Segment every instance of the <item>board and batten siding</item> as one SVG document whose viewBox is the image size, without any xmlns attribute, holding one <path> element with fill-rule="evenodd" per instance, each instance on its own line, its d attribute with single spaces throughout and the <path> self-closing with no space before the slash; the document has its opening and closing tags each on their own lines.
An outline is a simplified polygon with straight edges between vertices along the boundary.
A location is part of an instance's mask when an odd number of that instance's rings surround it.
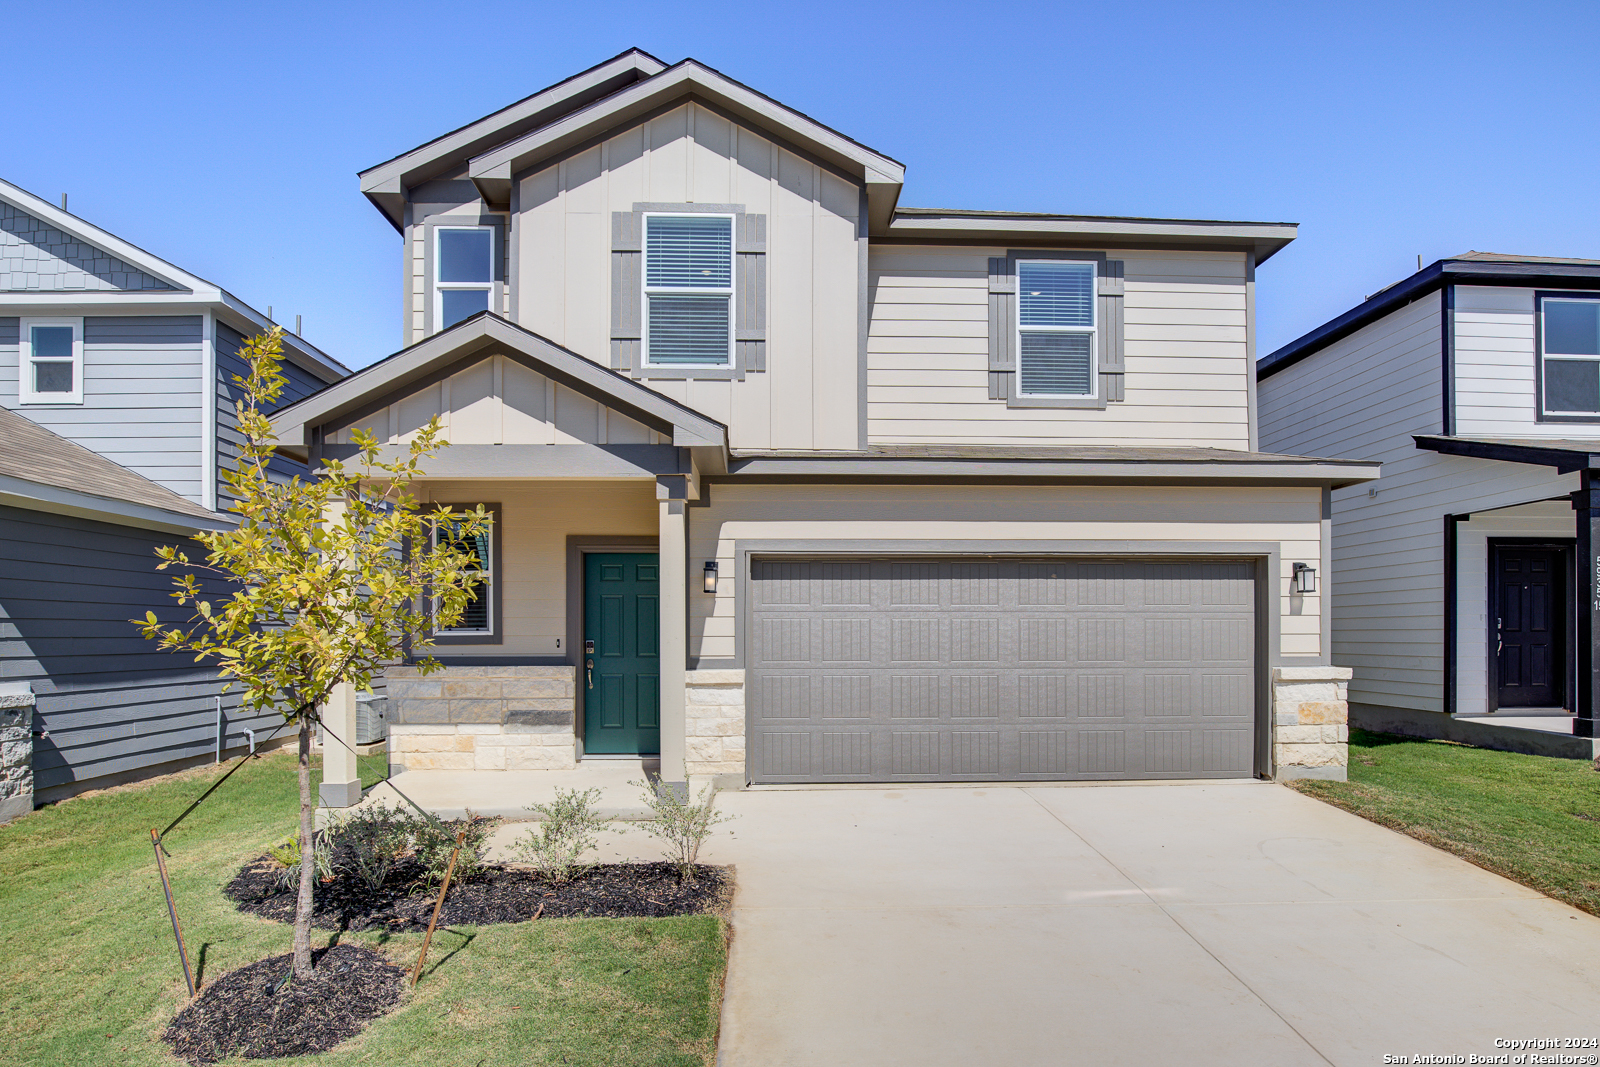
<svg viewBox="0 0 1600 1067">
<path fill-rule="evenodd" d="M 1354 669 L 1349 698 L 1355 703 L 1443 712 L 1444 516 L 1509 506 L 1569 492 L 1577 483 L 1539 467 L 1445 456 L 1416 448 L 1412 435 L 1440 434 L 1443 415 L 1440 293 L 1429 294 L 1259 382 L 1260 447 L 1266 451 L 1383 463 L 1380 481 L 1333 491 L 1333 566 L 1323 585 L 1333 590 L 1333 662 Z M 1482 631 L 1462 625 L 1462 641 L 1482 642 Z M 1482 571 L 1462 574 L 1461 582 L 1483 582 Z"/>
<path fill-rule="evenodd" d="M 72 440 L 197 503 L 205 504 L 201 443 L 202 317 L 196 316 L 126 315 L 83 318 L 83 403 L 56 405 L 19 403 L 19 318 L 0 319 L 0 403 L 58 434 Z"/>
<path fill-rule="evenodd" d="M 161 618 L 176 618 L 170 576 L 156 570 L 155 548 L 179 538 L 90 520 L 0 506 L 0 678 L 29 683 L 37 699 L 35 726 L 46 734 L 35 739 L 34 761 L 37 795 L 43 801 L 83 789 L 98 779 L 132 774 L 216 751 L 218 695 L 223 701 L 227 747 L 245 744 L 244 728 L 255 729 L 260 739 L 282 722 L 281 716 L 240 714 L 236 693 L 223 694 L 214 667 L 195 664 L 190 656 L 164 652 L 141 636 L 130 620 L 154 609 Z M 205 550 L 190 544 L 191 555 Z"/>
<path fill-rule="evenodd" d="M 744 485 L 717 483 L 708 506 L 690 508 L 689 557 L 696 572 L 701 560 L 718 560 L 719 578 L 716 595 L 690 590 L 689 659 L 713 666 L 731 661 L 736 651 L 738 565 L 735 543 L 740 539 L 805 540 L 820 550 L 872 540 L 919 541 L 935 552 L 940 541 L 1037 540 L 1040 556 L 1057 553 L 1063 540 L 1119 541 L 1136 553 L 1139 541 L 1275 542 L 1280 548 L 1277 625 L 1281 635 L 1281 656 L 1322 656 L 1320 595 L 1292 595 L 1288 584 L 1295 560 L 1316 565 L 1321 558 L 1321 490 L 1316 488 L 1165 487 L 1156 493 L 1143 486 L 942 485 L 938 486 L 854 485 Z"/>
<path fill-rule="evenodd" d="M 360 419 L 329 434 L 329 444 L 354 444 L 353 428 L 365 428 L 385 444 L 407 444 L 432 416 L 439 416 L 444 437 L 453 444 L 670 444 L 670 438 L 509 358 L 497 355 L 475 362 L 443 380 L 417 390 Z"/>
<path fill-rule="evenodd" d="M 861 189 L 856 184 L 701 105 L 690 103 L 625 129 L 587 149 L 520 178 L 514 195 L 515 319 L 519 324 L 603 365 L 610 366 L 612 212 L 631 212 L 637 203 L 738 204 L 747 213 L 767 216 L 767 367 L 735 381 L 652 377 L 648 368 L 626 372 L 654 389 L 729 426 L 731 446 L 737 449 L 853 449 L 859 446 L 859 248 Z"/>
<path fill-rule="evenodd" d="M 1248 449 L 1250 369 L 1247 350 L 1246 260 L 1243 254 L 1175 251 L 1106 251 L 1107 257 L 1125 262 L 1125 401 L 1109 403 L 1105 409 L 1013 408 L 988 396 L 988 258 L 1007 254 L 1004 247 L 874 245 L 869 253 L 868 428 L 872 444 L 934 444 L 956 442 L 984 444 L 1151 444 Z"/>
<path fill-rule="evenodd" d="M 234 496 L 221 476 L 223 471 L 236 469 L 242 437 L 238 430 L 236 402 L 243 399 L 244 391 L 234 377 L 248 377 L 248 366 L 238 353 L 246 340 L 240 332 L 219 321 L 215 324 L 216 402 L 217 445 L 216 450 L 218 510 L 225 510 Z M 321 390 L 327 383 L 285 358 L 278 364 L 287 380 L 277 406 L 287 405 Z M 282 454 L 275 454 L 268 462 L 269 474 L 285 481 L 297 475 L 307 475 L 308 466 Z"/>
</svg>

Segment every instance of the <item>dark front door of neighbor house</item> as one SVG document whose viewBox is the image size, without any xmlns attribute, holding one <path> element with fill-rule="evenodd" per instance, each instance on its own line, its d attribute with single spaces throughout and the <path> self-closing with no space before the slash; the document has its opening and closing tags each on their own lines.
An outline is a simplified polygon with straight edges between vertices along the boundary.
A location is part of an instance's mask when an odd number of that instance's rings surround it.
<svg viewBox="0 0 1600 1067">
<path fill-rule="evenodd" d="M 1565 698 L 1567 583 L 1567 551 L 1559 546 L 1497 543 L 1492 546 L 1494 635 L 1499 707 L 1561 707 Z"/>
<path fill-rule="evenodd" d="M 657 754 L 659 750 L 659 561 L 656 553 L 591 553 L 585 555 L 583 675 L 585 702 L 584 754 Z"/>
</svg>

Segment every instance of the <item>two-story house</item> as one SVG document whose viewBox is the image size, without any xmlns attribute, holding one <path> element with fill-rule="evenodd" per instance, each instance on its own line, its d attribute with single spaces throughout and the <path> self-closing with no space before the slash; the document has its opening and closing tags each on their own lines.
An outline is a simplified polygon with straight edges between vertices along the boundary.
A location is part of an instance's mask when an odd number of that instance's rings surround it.
<svg viewBox="0 0 1600 1067">
<path fill-rule="evenodd" d="M 658 753 L 666 782 L 704 777 L 739 783 L 1343 775 L 1343 731 L 1317 573 L 1327 573 L 1327 493 L 1376 476 L 1374 464 L 1262 454 L 1256 447 L 1252 338 L 1256 268 L 1294 238 L 1293 225 L 919 209 L 900 206 L 904 165 L 690 59 L 671 66 L 633 50 L 361 174 L 362 190 L 402 236 L 406 348 L 274 416 L 282 449 L 310 460 L 352 454 L 351 431 L 364 426 L 395 449 L 435 414 L 452 444 L 426 466 L 431 501 L 489 506 L 499 520 L 480 550 L 488 589 L 457 627 L 438 635 L 443 675 L 390 679 L 391 758 L 408 769 L 570 767 L 577 758 Z M 1303 686 L 1307 717 L 1299 719 L 1282 686 Z"/>
<path fill-rule="evenodd" d="M 1334 491 L 1333 653 L 1356 672 L 1349 690 L 1351 722 L 1373 728 L 1551 754 L 1595 757 L 1596 612 L 1600 610 L 1600 503 L 1595 496 L 1600 451 L 1600 262 L 1471 252 L 1431 264 L 1264 358 L 1259 365 L 1261 434 L 1264 447 L 1383 462 L 1381 482 Z"/>
<path fill-rule="evenodd" d="M 32 800 L 20 786 L 8 799 L 16 809 L 124 779 L 167 770 L 246 744 L 250 730 L 265 736 L 277 722 L 237 711 L 237 694 L 222 695 L 214 668 L 156 648 L 127 621 L 151 610 L 171 617 L 170 576 L 156 572 L 155 547 L 230 524 L 218 474 L 236 455 L 234 375 L 245 369 L 236 355 L 242 339 L 268 328 L 267 318 L 227 292 L 22 189 L 0 181 L 0 688 L 0 704 L 31 705 L 32 765 L 5 768 L 13 784 L 32 778 Z M 344 367 L 296 337 L 286 339 L 287 395 L 301 398 L 348 374 Z M 286 457 L 278 461 L 285 475 L 306 469 Z"/>
</svg>

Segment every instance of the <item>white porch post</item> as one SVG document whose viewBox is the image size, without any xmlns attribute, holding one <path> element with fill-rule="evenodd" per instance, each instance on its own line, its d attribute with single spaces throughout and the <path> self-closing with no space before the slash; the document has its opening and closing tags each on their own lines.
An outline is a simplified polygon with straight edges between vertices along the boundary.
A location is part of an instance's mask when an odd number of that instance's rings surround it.
<svg viewBox="0 0 1600 1067">
<path fill-rule="evenodd" d="M 686 789 L 685 753 L 686 727 L 685 700 L 687 659 L 687 511 L 685 499 L 659 499 L 660 639 L 660 774 L 662 781 Z"/>
<path fill-rule="evenodd" d="M 357 707 L 355 687 L 349 683 L 339 683 L 333 689 L 327 702 L 320 707 L 319 713 L 326 728 L 323 732 L 323 776 L 319 791 L 319 802 L 326 807 L 350 807 L 361 799 L 361 791 L 355 750 Z"/>
</svg>

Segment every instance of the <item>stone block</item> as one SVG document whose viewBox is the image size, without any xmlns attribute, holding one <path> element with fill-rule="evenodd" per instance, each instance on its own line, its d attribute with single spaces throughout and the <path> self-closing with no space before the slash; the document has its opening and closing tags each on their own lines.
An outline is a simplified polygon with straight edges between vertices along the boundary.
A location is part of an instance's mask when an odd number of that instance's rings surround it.
<svg viewBox="0 0 1600 1067">
<path fill-rule="evenodd" d="M 555 698 L 571 696 L 571 687 L 567 681 L 560 679 L 508 679 L 499 683 L 501 694 L 507 698 Z"/>
<path fill-rule="evenodd" d="M 708 687 L 698 686 L 687 688 L 685 698 L 687 703 L 703 706 L 728 705 L 742 706 L 744 702 L 744 687 Z"/>
<path fill-rule="evenodd" d="M 1275 708 L 1273 714 L 1273 722 L 1274 726 L 1300 725 L 1298 705 L 1287 705 L 1283 708 Z"/>
<path fill-rule="evenodd" d="M 474 770 L 507 770 L 507 750 L 503 748 L 484 746 L 479 746 L 474 751 Z"/>
<path fill-rule="evenodd" d="M 1289 684 L 1274 684 L 1274 698 L 1276 702 L 1289 701 L 1300 703 L 1315 701 L 1322 702 L 1331 702 L 1339 700 L 1337 684 L 1331 682 L 1301 682 Z"/>
<path fill-rule="evenodd" d="M 450 699 L 449 706 L 450 721 L 457 723 L 502 723 L 505 711 L 504 702 L 498 699 L 480 698 Z"/>
<path fill-rule="evenodd" d="M 1344 745 L 1320 743 L 1314 744 L 1280 744 L 1275 746 L 1276 763 L 1280 766 L 1344 766 L 1347 762 L 1347 751 Z"/>
<path fill-rule="evenodd" d="M 442 700 L 407 700 L 399 702 L 398 708 L 400 722 L 405 724 L 416 723 L 433 723 L 442 724 L 450 722 L 449 702 Z"/>
<path fill-rule="evenodd" d="M 687 733 L 692 736 L 729 736 L 744 733 L 744 720 L 743 709 L 739 708 L 737 716 L 708 716 L 697 718 L 691 718 L 687 725 Z"/>
<path fill-rule="evenodd" d="M 1293 682 L 1298 681 L 1349 681 L 1353 676 L 1353 669 L 1333 666 L 1313 666 L 1309 667 L 1278 667 L 1273 669 L 1273 681 Z"/>
<path fill-rule="evenodd" d="M 723 740 L 719 738 L 690 737 L 685 739 L 685 761 L 700 762 L 715 762 L 724 760 Z"/>
<path fill-rule="evenodd" d="M 520 698 L 514 701 L 503 702 L 508 709 L 508 715 L 512 712 L 539 711 L 564 712 L 571 714 L 576 704 L 572 698 Z"/>
<path fill-rule="evenodd" d="M 729 685 L 738 686 L 744 685 L 745 673 L 742 669 L 706 669 L 702 670 L 693 670 L 686 672 L 686 685 L 693 686 Z"/>
<path fill-rule="evenodd" d="M 535 743 L 535 738 L 531 735 L 523 733 L 505 732 L 499 734 L 477 737 L 478 747 L 522 747 Z"/>
<path fill-rule="evenodd" d="M 1279 744 L 1290 744 L 1321 743 L 1323 739 L 1322 726 L 1311 726 L 1295 725 L 1277 727 L 1274 731 L 1274 741 Z"/>
<path fill-rule="evenodd" d="M 472 751 L 472 737 L 453 734 L 415 735 L 395 739 L 399 749 L 409 753 Z"/>
<path fill-rule="evenodd" d="M 391 724 L 389 728 L 390 737 L 401 737 L 413 735 L 442 734 L 453 734 L 459 732 L 455 725 L 446 723 L 432 724 L 418 724 L 407 723 L 403 724 Z"/>
<path fill-rule="evenodd" d="M 453 681 L 465 679 L 479 679 L 487 677 L 495 677 L 510 668 L 490 666 L 474 666 L 452 665 L 431 676 L 446 681 Z"/>
<path fill-rule="evenodd" d="M 571 745 L 561 749 L 554 748 L 534 747 L 518 753 L 508 753 L 507 762 L 507 770 L 549 770 L 570 769 L 576 766 L 575 752 Z"/>
<path fill-rule="evenodd" d="M 405 764 L 407 771 L 418 770 L 473 770 L 475 759 L 473 752 L 427 752 L 423 753 L 407 753 Z"/>
<path fill-rule="evenodd" d="M 461 680 L 448 679 L 441 683 L 443 696 L 450 699 L 469 698 L 499 698 L 501 694 L 501 682 L 493 680 Z"/>
<path fill-rule="evenodd" d="M 498 735 L 503 731 L 499 723 L 461 723 L 456 726 L 457 733 L 481 736 L 486 735 Z"/>
<path fill-rule="evenodd" d="M 743 761 L 746 755 L 746 739 L 742 732 L 735 735 L 722 738 L 723 751 L 727 759 Z"/>
<path fill-rule="evenodd" d="M 1332 743 L 1343 744 L 1348 742 L 1348 727 L 1341 725 L 1324 725 L 1320 728 L 1323 734 L 1321 740 L 1326 743 Z"/>
<path fill-rule="evenodd" d="M 520 707 L 507 712 L 505 722 L 507 727 L 571 727 L 575 720 L 575 712 L 572 708 L 554 709 L 525 709 Z"/>
<path fill-rule="evenodd" d="M 437 699 L 442 696 L 442 682 L 428 680 L 391 680 L 386 683 L 386 694 L 392 700 Z"/>
<path fill-rule="evenodd" d="M 1346 722 L 1347 704 L 1341 701 L 1308 701 L 1300 704 L 1298 710 L 1299 723 L 1306 725 L 1334 725 Z"/>
</svg>

